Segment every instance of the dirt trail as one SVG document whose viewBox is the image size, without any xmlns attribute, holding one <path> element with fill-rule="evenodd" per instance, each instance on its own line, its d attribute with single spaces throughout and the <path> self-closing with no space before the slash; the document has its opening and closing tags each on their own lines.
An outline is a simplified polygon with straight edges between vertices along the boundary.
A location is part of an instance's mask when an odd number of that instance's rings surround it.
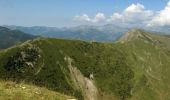
<svg viewBox="0 0 170 100">
<path fill-rule="evenodd" d="M 98 100 L 97 98 L 98 94 L 98 91 L 96 87 L 93 82 L 93 80 L 91 80 L 83 76 L 83 75 L 76 67 L 72 66 L 72 59 L 68 57 L 64 59 L 68 61 L 68 65 L 70 72 L 70 74 L 75 86 L 74 87 L 79 90 L 81 90 L 81 91 L 83 95 L 85 100 Z"/>
</svg>

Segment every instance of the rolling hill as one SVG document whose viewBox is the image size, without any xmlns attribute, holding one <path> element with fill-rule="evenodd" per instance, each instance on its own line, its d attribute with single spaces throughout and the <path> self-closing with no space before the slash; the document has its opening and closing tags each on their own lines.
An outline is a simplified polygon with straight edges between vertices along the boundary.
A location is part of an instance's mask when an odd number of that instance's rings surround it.
<svg viewBox="0 0 170 100">
<path fill-rule="evenodd" d="M 4 49 L 19 43 L 21 43 L 27 40 L 37 38 L 35 36 L 27 34 L 17 30 L 11 30 L 7 28 L 3 27 L 0 26 L 0 49 Z"/>
<path fill-rule="evenodd" d="M 76 40 L 68 40 L 48 38 L 40 38 L 28 41 L 18 46 L 4 50 L 0 51 L 0 79 L 3 80 L 13 81 L 19 83 L 23 82 L 26 84 L 33 84 L 36 86 L 42 87 L 68 95 L 74 96 L 80 100 L 148 100 L 169 100 L 170 90 L 169 84 L 170 84 L 169 78 L 170 74 L 170 38 L 162 35 L 158 35 L 138 29 L 134 29 L 124 34 L 119 40 L 114 43 L 87 42 Z"/>
</svg>

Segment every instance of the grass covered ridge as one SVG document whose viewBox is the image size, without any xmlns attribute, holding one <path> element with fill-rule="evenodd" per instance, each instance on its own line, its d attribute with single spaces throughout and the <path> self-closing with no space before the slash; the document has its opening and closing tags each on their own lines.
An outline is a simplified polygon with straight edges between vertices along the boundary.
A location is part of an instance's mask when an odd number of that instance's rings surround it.
<svg viewBox="0 0 170 100">
<path fill-rule="evenodd" d="M 79 41 L 56 39 L 39 39 L 27 42 L 19 46 L 6 50 L 0 52 L 0 78 L 4 80 L 9 80 L 19 82 L 23 81 L 27 83 L 48 88 L 50 90 L 57 91 L 65 94 L 74 96 L 82 100 L 83 98 L 82 92 L 74 87 L 74 83 L 71 79 L 70 71 L 68 67 L 68 63 L 65 59 L 65 57 L 70 57 L 72 60 L 71 65 L 75 66 L 86 77 L 90 79 L 90 74 L 94 75 L 93 81 L 99 92 L 98 98 L 102 100 L 109 100 L 113 99 L 122 100 L 169 100 L 169 93 L 170 89 L 168 85 L 170 82 L 168 79 L 169 77 L 170 67 L 169 69 L 170 61 L 169 47 L 167 44 L 170 40 L 169 38 L 161 36 L 153 35 L 149 33 L 144 32 L 143 35 L 137 35 L 134 39 L 122 42 L 110 43 L 87 42 Z"/>
<path fill-rule="evenodd" d="M 105 91 L 111 95 L 117 95 L 119 98 L 124 99 L 131 96 L 130 92 L 133 86 L 132 81 L 134 74 L 131 68 L 127 65 L 125 56 L 122 52 L 115 48 L 116 47 L 112 43 L 104 44 L 95 42 L 91 43 L 79 41 L 69 41 L 57 39 L 40 39 L 42 40 L 37 40 L 27 43 L 21 47 L 11 49 L 6 53 L 1 53 L 2 56 L 0 57 L 1 61 L 5 61 L 1 65 L 2 72 L 1 77 L 5 79 L 7 78 L 11 80 L 17 81 L 21 81 L 23 80 L 29 83 L 30 82 L 35 84 L 39 86 L 44 86 L 50 89 L 54 90 L 68 94 L 73 95 L 81 99 L 83 98 L 80 91 L 74 89 L 72 80 L 70 80 L 68 65 L 64 58 L 68 56 L 73 59 L 73 65 L 77 67 L 81 71 L 84 76 L 89 78 L 90 73 L 94 75 L 95 83 L 101 92 L 101 93 Z M 30 47 L 35 47 L 39 49 L 39 53 L 41 56 L 36 62 L 33 66 L 33 68 L 30 66 L 24 66 L 25 60 L 19 60 L 22 58 L 20 53 L 24 51 L 28 51 Z M 17 59 L 17 69 L 14 65 Z M 18 57 L 13 61 L 11 57 Z M 9 66 L 9 62 L 13 62 L 11 66 Z M 13 68 L 9 70 L 9 68 Z"/>
</svg>

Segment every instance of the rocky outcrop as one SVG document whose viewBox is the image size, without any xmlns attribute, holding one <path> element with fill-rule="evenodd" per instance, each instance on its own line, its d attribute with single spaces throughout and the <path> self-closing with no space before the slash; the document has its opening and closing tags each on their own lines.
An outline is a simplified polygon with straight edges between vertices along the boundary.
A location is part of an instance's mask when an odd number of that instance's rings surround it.
<svg viewBox="0 0 170 100">
<path fill-rule="evenodd" d="M 76 67 L 72 65 L 72 59 L 68 57 L 65 57 L 65 59 L 68 63 L 68 67 L 70 71 L 71 78 L 74 83 L 74 88 L 76 88 L 76 89 L 81 91 L 83 96 L 84 96 L 84 100 L 98 100 L 98 91 L 93 81 L 93 80 L 83 76 L 83 75 Z"/>
</svg>

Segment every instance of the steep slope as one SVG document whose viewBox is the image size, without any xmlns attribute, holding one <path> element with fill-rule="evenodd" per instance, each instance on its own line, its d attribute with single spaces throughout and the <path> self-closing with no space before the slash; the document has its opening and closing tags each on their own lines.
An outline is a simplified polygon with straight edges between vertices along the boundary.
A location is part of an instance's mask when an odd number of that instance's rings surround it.
<svg viewBox="0 0 170 100">
<path fill-rule="evenodd" d="M 27 40 L 37 38 L 35 36 L 23 33 L 23 32 L 15 30 L 11 30 L 7 28 L 3 27 L 0 26 L 0 49 L 4 49 L 16 44 L 21 43 L 19 42 L 23 42 Z"/>
<path fill-rule="evenodd" d="M 147 32 L 143 31 L 145 30 L 137 29 L 133 29 L 131 30 L 123 35 L 123 36 L 118 40 L 123 42 L 130 41 L 140 39 L 151 41 L 155 41 L 152 39 L 152 35 Z"/>
<path fill-rule="evenodd" d="M 85 100 L 96 100 L 98 99 L 97 94 L 98 91 L 96 87 L 93 82 L 93 80 L 91 80 L 83 76 L 81 72 L 75 67 L 72 65 L 72 59 L 68 57 L 65 57 L 65 60 L 68 61 L 68 67 L 70 71 L 71 75 L 71 79 L 72 79 L 74 83 L 76 88 L 80 90 L 81 90 Z"/>
<path fill-rule="evenodd" d="M 169 100 L 170 90 L 169 85 L 170 67 L 169 69 L 170 61 L 170 40 L 168 37 L 157 35 L 137 29 L 136 29 L 129 32 L 122 37 L 118 42 L 114 43 L 105 43 L 91 42 L 75 41 L 56 39 L 48 39 L 44 38 L 26 42 L 23 44 L 0 52 L 0 78 L 3 80 L 9 80 L 13 81 L 30 83 L 35 85 L 45 87 L 51 90 L 57 91 L 65 94 L 74 96 L 79 99 L 92 100 Z"/>
<path fill-rule="evenodd" d="M 39 40 L 29 41 L 17 47 L 8 49 L 8 50 L 1 51 L 0 56 L 0 73 L 1 79 L 17 81 L 24 81 L 28 83 L 32 83 L 39 86 L 43 86 L 49 89 L 67 94 L 72 95 L 78 98 L 88 100 L 92 95 L 94 99 L 89 100 L 97 100 L 109 98 L 120 98 L 124 99 L 130 96 L 130 92 L 132 85 L 133 72 L 130 67 L 126 63 L 126 59 L 123 53 L 117 49 L 115 47 L 112 43 L 108 44 L 99 43 L 93 42 L 95 43 L 91 43 L 80 41 L 73 41 L 53 39 L 41 39 Z M 69 57 L 72 61 L 65 60 L 65 57 Z M 75 77 L 76 75 L 73 73 L 77 73 L 79 76 Z M 71 68 L 69 67 L 70 65 L 75 67 Z M 94 78 L 90 78 L 90 76 L 94 76 Z M 115 68 L 118 72 L 114 71 Z M 77 80 L 78 82 L 73 81 Z M 125 81 L 125 83 L 121 83 Z M 76 71 L 75 66 L 77 69 Z"/>
<path fill-rule="evenodd" d="M 126 54 L 128 54 L 127 59 L 131 62 L 131 66 L 133 69 L 135 73 L 135 83 L 134 87 L 131 92 L 133 96 L 132 96 L 131 100 L 168 100 L 170 99 L 168 95 L 170 90 L 169 85 L 168 85 L 170 82 L 168 78 L 169 77 L 170 67 L 169 69 L 170 61 L 169 63 L 170 58 L 169 51 L 170 51 L 169 47 L 170 39 L 164 36 L 158 35 L 143 31 L 143 30 L 136 29 L 129 32 L 130 36 L 122 42 L 121 38 L 119 43 L 123 45 L 123 47 L 125 50 Z"/>
</svg>

